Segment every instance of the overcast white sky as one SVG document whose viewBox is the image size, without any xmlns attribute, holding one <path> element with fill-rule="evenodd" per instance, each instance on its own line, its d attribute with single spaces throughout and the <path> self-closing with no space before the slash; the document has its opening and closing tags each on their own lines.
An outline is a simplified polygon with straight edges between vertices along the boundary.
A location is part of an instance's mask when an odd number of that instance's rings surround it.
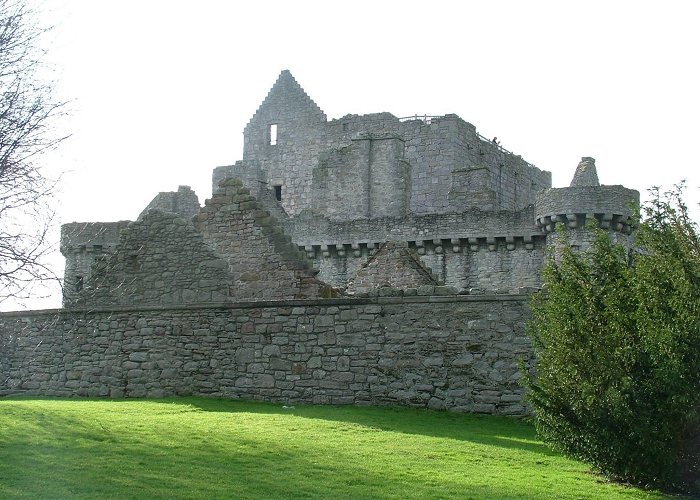
<svg viewBox="0 0 700 500">
<path fill-rule="evenodd" d="M 50 173 L 64 172 L 58 208 L 59 222 L 133 220 L 157 192 L 176 190 L 179 185 L 191 185 L 202 201 L 211 195 L 211 169 L 241 159 L 243 128 L 283 69 L 288 69 L 331 120 L 344 115 L 387 111 L 399 115 L 456 113 L 488 137 L 498 136 L 503 146 L 553 174 L 554 187 L 567 186 L 582 155 L 595 157 L 602 184 L 621 184 L 643 191 L 654 184 L 668 186 L 684 178 L 689 181 L 689 200 L 697 201 L 700 182 L 697 146 L 700 129 L 700 64 L 700 2 L 694 1 L 424 1 L 259 1 L 53 0 L 43 4 L 45 22 L 55 25 L 50 57 L 56 69 L 58 95 L 71 101 L 71 116 L 61 124 L 73 136 L 47 162 Z M 58 292 L 49 301 L 29 303 L 30 307 L 58 307 Z M 63 269 L 60 255 L 55 265 Z"/>
</svg>

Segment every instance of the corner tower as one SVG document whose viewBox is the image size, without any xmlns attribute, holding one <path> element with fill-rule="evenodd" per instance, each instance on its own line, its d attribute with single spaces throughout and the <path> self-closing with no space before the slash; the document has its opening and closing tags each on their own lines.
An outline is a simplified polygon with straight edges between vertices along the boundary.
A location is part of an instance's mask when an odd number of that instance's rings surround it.
<svg viewBox="0 0 700 500">
<path fill-rule="evenodd" d="M 577 249 L 586 250 L 592 242 L 593 236 L 586 228 L 587 223 L 593 219 L 601 228 L 613 232 L 614 239 L 627 244 L 632 230 L 631 217 L 635 208 L 639 206 L 640 199 L 639 192 L 619 185 L 600 185 L 594 159 L 590 157 L 583 157 L 576 170 L 570 186 L 566 188 L 552 188 L 542 191 L 535 199 L 535 223 L 546 236 L 547 247 L 556 247 L 564 243 L 561 235 L 555 231 L 557 224 L 563 224 L 566 230 L 566 243 Z"/>
</svg>

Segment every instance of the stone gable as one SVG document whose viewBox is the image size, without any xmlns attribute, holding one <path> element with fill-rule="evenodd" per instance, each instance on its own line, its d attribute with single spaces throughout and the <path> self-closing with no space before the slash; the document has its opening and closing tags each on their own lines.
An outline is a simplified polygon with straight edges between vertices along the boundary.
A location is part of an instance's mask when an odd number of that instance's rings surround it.
<svg viewBox="0 0 700 500">
<path fill-rule="evenodd" d="M 231 279 L 230 296 L 237 300 L 268 299 L 287 299 L 317 297 L 322 289 L 329 287 L 315 278 L 316 272 L 304 255 L 284 232 L 282 227 L 242 185 L 237 179 L 224 180 L 194 219 L 195 228 L 202 234 L 204 241 L 214 249 L 216 253 L 227 261 Z"/>
<path fill-rule="evenodd" d="M 358 272 L 345 291 L 350 294 L 361 294 L 370 292 L 370 290 L 380 288 L 387 288 L 403 289 L 418 288 L 425 285 L 434 286 L 440 284 L 429 269 L 424 265 L 415 251 L 411 250 L 406 243 L 390 241 L 382 245 L 376 253 L 372 256 L 368 260 Z"/>
</svg>

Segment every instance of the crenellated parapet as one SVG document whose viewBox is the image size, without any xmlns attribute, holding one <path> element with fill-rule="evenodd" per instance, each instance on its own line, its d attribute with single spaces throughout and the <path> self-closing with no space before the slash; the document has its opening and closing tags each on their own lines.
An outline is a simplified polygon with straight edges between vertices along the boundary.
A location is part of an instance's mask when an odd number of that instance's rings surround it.
<svg viewBox="0 0 700 500">
<path fill-rule="evenodd" d="M 62 225 L 61 230 L 60 250 L 64 254 L 77 250 L 82 251 L 96 251 L 101 250 L 101 248 L 113 246 L 118 243 L 121 230 L 125 228 L 131 221 L 126 220 L 115 222 L 75 222 Z"/>
</svg>

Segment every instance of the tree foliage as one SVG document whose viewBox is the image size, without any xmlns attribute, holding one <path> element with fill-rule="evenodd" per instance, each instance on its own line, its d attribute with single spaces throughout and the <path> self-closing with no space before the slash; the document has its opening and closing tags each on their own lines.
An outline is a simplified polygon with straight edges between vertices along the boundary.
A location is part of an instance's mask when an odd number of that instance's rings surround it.
<svg viewBox="0 0 700 500">
<path fill-rule="evenodd" d="M 533 318 L 529 327 L 538 360 L 535 373 L 525 378 L 537 428 L 544 438 L 565 453 L 588 461 L 605 473 L 620 479 L 653 486 L 700 491 L 700 241 L 697 228 L 682 201 L 682 187 L 663 194 L 655 188 L 653 199 L 644 208 L 632 251 L 612 242 L 609 233 L 599 231 L 590 251 L 577 253 L 566 247 L 556 259 L 552 257 L 544 270 L 545 291 L 533 297 Z"/>
<path fill-rule="evenodd" d="M 10 297 L 21 297 L 31 281 L 51 279 L 54 275 L 42 262 L 48 250 L 47 235 L 53 215 L 49 202 L 55 184 L 44 175 L 38 161 L 42 154 L 54 148 L 64 139 L 56 134 L 52 128 L 55 118 L 62 114 L 63 103 L 53 100 L 51 84 L 45 79 L 46 71 L 40 42 L 47 30 L 37 26 L 33 12 L 20 0 L 0 0 L 0 300 Z"/>
</svg>

